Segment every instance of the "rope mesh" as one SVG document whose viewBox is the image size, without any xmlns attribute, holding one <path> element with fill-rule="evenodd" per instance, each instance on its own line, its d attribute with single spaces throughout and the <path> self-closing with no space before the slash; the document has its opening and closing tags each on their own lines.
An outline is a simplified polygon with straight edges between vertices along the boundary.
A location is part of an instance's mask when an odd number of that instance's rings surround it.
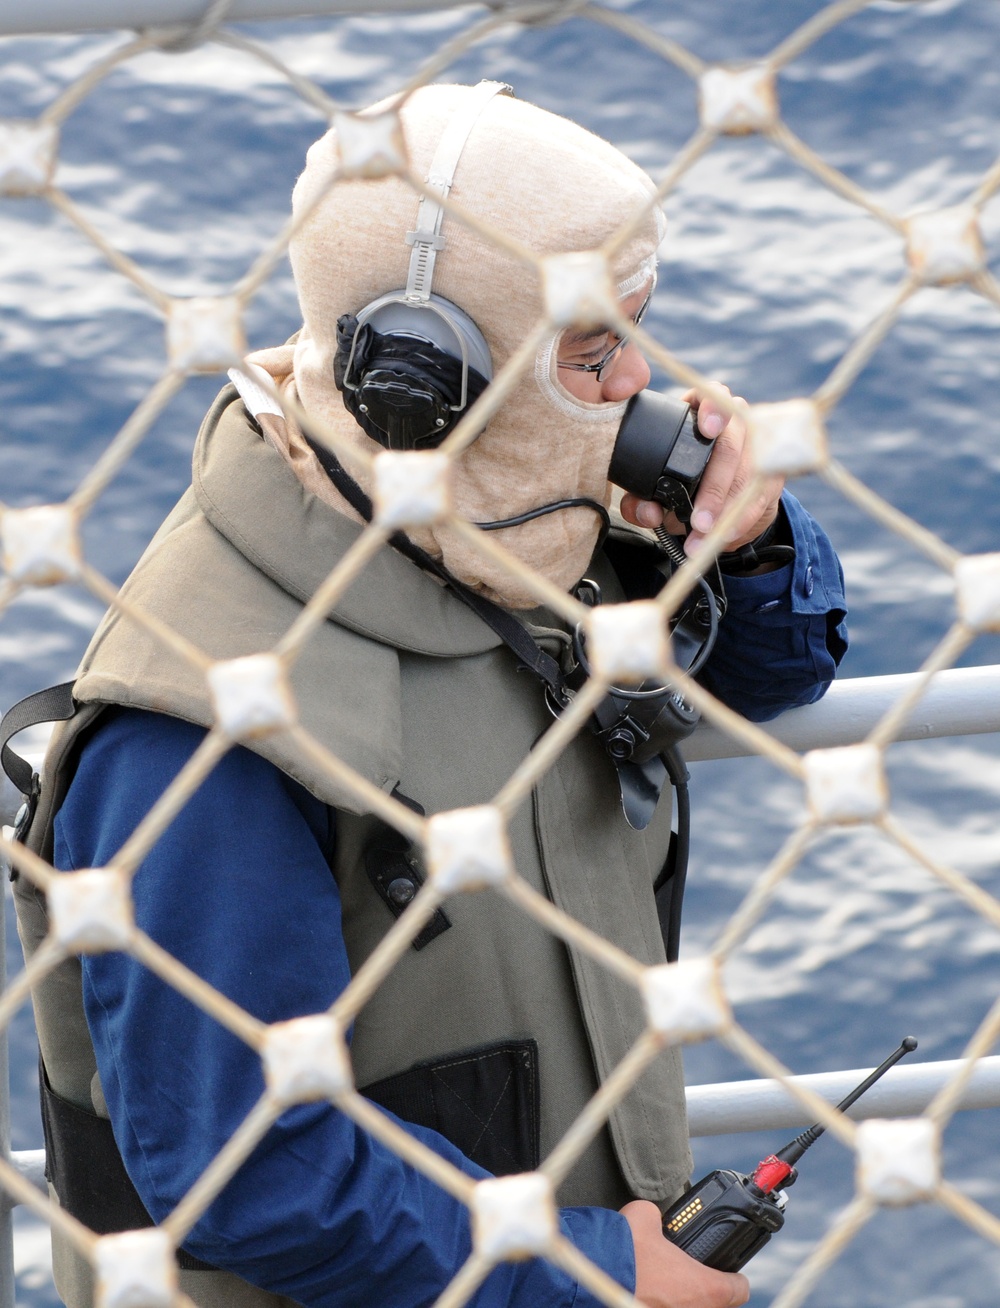
<svg viewBox="0 0 1000 1308">
<path fill-rule="evenodd" d="M 1000 553 L 963 556 L 849 473 L 829 452 L 825 423 L 909 303 L 929 287 L 961 286 L 1000 306 L 1000 286 L 986 265 L 979 215 L 1000 188 L 1000 162 L 989 169 L 964 201 L 915 216 L 895 213 L 807 146 L 781 118 L 777 74 L 827 32 L 867 6 L 870 0 L 837 0 L 752 64 L 709 64 L 622 10 L 559 1 L 511 7 L 471 24 L 448 41 L 402 89 L 400 103 L 503 24 L 580 20 L 619 31 L 689 76 L 700 125 L 661 176 L 656 201 L 669 197 L 690 168 L 724 136 L 759 134 L 826 187 L 882 224 L 898 244 L 900 281 L 812 393 L 750 405 L 748 416 L 757 474 L 711 531 L 705 548 L 631 622 L 628 649 L 580 603 L 537 576 L 492 539 L 444 508 L 449 467 L 532 365 L 539 342 L 597 302 L 610 323 L 678 382 L 699 387 L 729 413 L 734 403 L 713 381 L 625 318 L 608 290 L 608 262 L 645 215 L 640 213 L 602 249 L 585 256 L 538 258 L 450 200 L 443 200 L 411 169 L 397 110 L 360 118 L 257 41 L 224 28 L 227 0 L 215 0 L 189 29 L 143 32 L 99 59 L 35 119 L 0 121 L 0 195 L 42 198 L 67 218 L 163 317 L 167 358 L 161 375 L 71 494 L 61 503 L 23 509 L 0 506 L 0 617 L 26 589 L 65 583 L 81 585 L 206 678 L 216 710 L 216 725 L 107 868 L 64 875 L 4 836 L 0 852 L 49 896 L 53 922 L 50 938 L 0 1000 L 0 1028 L 5 1029 L 33 986 L 73 953 L 123 948 L 261 1055 L 266 1092 L 213 1163 L 157 1230 L 99 1237 L 47 1200 L 0 1158 L 0 1186 L 63 1232 L 100 1273 L 101 1304 L 113 1308 L 132 1270 L 153 1303 L 175 1294 L 173 1251 L 288 1105 L 322 1097 L 470 1208 L 474 1252 L 437 1303 L 459 1308 L 501 1259 L 540 1253 L 615 1308 L 638 1302 L 558 1234 L 553 1193 L 616 1105 L 663 1047 L 715 1037 L 756 1074 L 775 1078 L 859 1158 L 857 1195 L 782 1289 L 775 1308 L 797 1308 L 882 1204 L 932 1200 L 993 1244 L 1000 1244 L 1000 1220 L 941 1176 L 940 1137 L 976 1064 L 1000 1036 L 1000 1003 L 970 1037 L 962 1072 L 898 1138 L 877 1140 L 876 1122 L 860 1127 L 790 1079 L 790 1072 L 739 1023 L 725 994 L 722 966 L 768 909 L 815 839 L 831 829 L 866 823 L 991 924 L 1000 928 L 1000 903 L 959 870 L 929 857 L 893 810 L 884 772 L 885 753 L 937 671 L 952 666 L 978 632 L 1000 630 Z M 242 366 L 244 312 L 281 260 L 294 229 L 288 224 L 234 283 L 211 296 L 174 297 L 105 236 L 58 180 L 60 132 L 70 117 L 112 71 L 156 48 L 182 54 L 207 40 L 238 50 L 278 71 L 309 108 L 339 128 L 344 145 L 340 170 L 330 181 L 397 175 L 533 270 L 546 286 L 547 315 L 435 455 L 383 453 L 368 462 L 378 488 L 376 515 L 273 648 L 221 664 L 128 600 L 85 558 L 81 524 L 189 376 Z M 332 756 L 297 723 L 288 672 L 323 621 L 395 529 L 418 520 L 447 520 L 482 557 L 503 566 L 569 624 L 583 624 L 596 655 L 589 683 L 488 805 L 422 818 Z M 345 1030 L 438 908 L 452 895 L 484 886 L 640 991 L 649 1029 L 534 1174 L 475 1184 L 355 1091 Z M 327 1013 L 268 1027 L 220 994 L 137 928 L 132 917 L 130 880 L 165 828 L 228 749 L 253 735 L 283 729 L 357 801 L 421 846 L 429 875 L 421 890 Z M 640 964 L 533 891 L 513 866 L 504 833 L 509 819 L 613 683 L 650 674 L 669 677 L 708 720 L 802 784 L 807 812 L 703 957 L 651 968 Z M 731 521 L 773 473 L 815 476 L 908 543 L 953 581 L 954 623 L 922 666 L 923 677 L 860 744 L 799 755 L 718 702 L 663 655 L 665 624 L 723 544 Z M 437 460 L 420 503 L 404 502 L 392 488 L 402 460 Z M 311 418 L 309 429 L 351 467 L 362 457 Z M 903 1196 L 890 1194 L 892 1158 L 906 1152 L 910 1180 Z"/>
</svg>

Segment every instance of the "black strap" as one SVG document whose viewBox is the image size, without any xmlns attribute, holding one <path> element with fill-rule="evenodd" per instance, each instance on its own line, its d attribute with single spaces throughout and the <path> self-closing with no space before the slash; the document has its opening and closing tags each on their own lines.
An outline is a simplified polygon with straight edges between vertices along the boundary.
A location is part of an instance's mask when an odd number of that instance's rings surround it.
<svg viewBox="0 0 1000 1308">
<path fill-rule="evenodd" d="M 109 1121 L 64 1099 L 52 1090 L 44 1066 L 40 1062 L 39 1080 L 46 1159 L 46 1177 L 53 1185 L 61 1207 L 99 1235 L 152 1227 L 153 1222 L 125 1169 Z M 213 1271 L 215 1267 L 178 1248 L 177 1261 L 182 1270 Z"/>
<path fill-rule="evenodd" d="M 779 506 L 779 511 L 773 522 L 753 540 L 738 549 L 720 554 L 717 561 L 722 574 L 739 576 L 751 573 L 764 564 L 773 562 L 783 567 L 795 559 L 795 549 L 791 541 L 791 531 L 786 519 L 783 506 Z"/>
<path fill-rule="evenodd" d="M 516 655 L 523 666 L 534 673 L 555 694 L 557 704 L 563 701 L 565 682 L 557 662 L 539 648 L 528 632 L 511 614 L 462 585 L 440 564 L 401 533 L 396 533 L 389 540 L 394 547 L 421 567 L 442 578 L 457 596 L 479 615 Z M 668 961 L 673 962 L 678 959 L 681 918 L 689 852 L 690 810 L 687 788 L 688 773 L 680 755 L 671 748 L 664 756 L 670 778 L 678 797 L 678 829 L 671 842 L 665 864 L 654 886 L 658 915 Z M 371 522 L 373 504 L 330 450 L 306 436 L 308 444 L 338 491 L 365 521 Z M 784 546 L 769 546 L 773 550 L 782 550 Z M 760 539 L 746 549 L 764 542 Z"/>
<path fill-rule="evenodd" d="M 74 682 L 66 682 L 35 693 L 18 702 L 7 711 L 0 722 L 0 762 L 5 773 L 22 794 L 30 798 L 35 792 L 37 783 L 31 765 L 14 752 L 8 745 L 9 740 L 20 731 L 41 723 L 65 721 L 73 717 L 77 710 L 72 694 Z"/>
<path fill-rule="evenodd" d="M 690 799 L 688 787 L 689 775 L 686 765 L 678 750 L 674 748 L 666 753 L 664 757 L 677 800 L 676 817 L 676 830 L 672 831 L 665 863 L 653 886 L 659 924 L 668 963 L 677 962 L 679 957 L 681 922 L 690 848 Z"/>
<path fill-rule="evenodd" d="M 511 613 L 468 588 L 449 573 L 444 566 L 398 531 L 390 539 L 390 544 L 420 567 L 442 579 L 456 595 L 492 629 L 516 656 L 522 666 L 532 673 L 561 700 L 564 688 L 563 678 L 557 661 L 540 648 L 526 629 Z M 307 436 L 307 442 L 339 493 L 366 522 L 372 522 L 373 503 L 329 449 Z"/>
</svg>

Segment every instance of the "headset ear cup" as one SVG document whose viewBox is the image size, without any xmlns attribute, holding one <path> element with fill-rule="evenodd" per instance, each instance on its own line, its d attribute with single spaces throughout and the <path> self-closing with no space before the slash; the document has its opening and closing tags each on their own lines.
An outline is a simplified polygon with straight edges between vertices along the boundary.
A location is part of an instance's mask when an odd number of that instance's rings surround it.
<svg viewBox="0 0 1000 1308">
<path fill-rule="evenodd" d="M 353 314 L 344 314 L 337 319 L 336 330 L 336 338 L 337 346 L 333 364 L 334 379 L 337 389 L 343 392 L 345 388 L 345 381 L 358 330 L 358 318 Z"/>
<path fill-rule="evenodd" d="M 352 398 L 357 400 L 355 416 L 366 431 L 388 449 L 403 450 L 434 448 L 441 442 L 456 417 L 442 392 L 419 373 L 406 371 L 378 359 L 365 372 Z"/>
<path fill-rule="evenodd" d="M 486 342 L 475 323 L 459 307 L 433 294 L 430 303 L 409 304 L 401 291 L 374 300 L 355 315 L 343 315 L 337 321 L 337 346 L 333 366 L 335 384 L 343 395 L 345 406 L 366 433 L 387 450 L 435 449 L 487 387 L 492 376 L 492 363 Z"/>
</svg>

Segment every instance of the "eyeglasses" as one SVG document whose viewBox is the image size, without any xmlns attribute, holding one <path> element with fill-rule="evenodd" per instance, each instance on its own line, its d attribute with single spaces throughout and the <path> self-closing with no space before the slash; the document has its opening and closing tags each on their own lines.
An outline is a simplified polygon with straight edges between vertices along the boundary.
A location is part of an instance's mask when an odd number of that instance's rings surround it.
<svg viewBox="0 0 1000 1308">
<path fill-rule="evenodd" d="M 596 374 L 596 379 L 599 383 L 603 381 L 606 370 L 623 349 L 629 341 L 629 337 L 620 337 L 614 346 L 605 353 L 597 362 L 590 364 L 574 363 L 557 361 L 557 366 L 564 369 Z M 651 301 L 652 293 L 652 288 L 634 317 L 633 322 L 637 327 L 641 322 Z"/>
</svg>

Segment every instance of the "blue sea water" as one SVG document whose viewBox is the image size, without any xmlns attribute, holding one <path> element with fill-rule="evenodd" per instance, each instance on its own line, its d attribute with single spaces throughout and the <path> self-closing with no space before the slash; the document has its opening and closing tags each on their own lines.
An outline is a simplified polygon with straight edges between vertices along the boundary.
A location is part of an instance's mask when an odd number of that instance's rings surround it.
<svg viewBox="0 0 1000 1308">
<path fill-rule="evenodd" d="M 798 1073 L 872 1065 L 911 1031 L 922 1041 L 917 1058 L 957 1058 L 998 994 L 1000 938 L 884 839 L 866 829 L 830 834 L 806 856 L 727 970 L 740 1022 Z M 665 203 L 669 229 L 650 326 L 682 358 L 756 402 L 810 393 L 891 297 L 904 271 L 900 237 L 826 188 L 761 137 L 723 139 L 687 173 Z M 121 67 L 78 107 L 63 130 L 58 181 L 108 238 L 172 295 L 224 292 L 282 225 L 305 150 L 324 125 L 269 67 L 212 45 L 188 55 L 148 54 Z M 894 213 L 954 205 L 969 196 L 1000 153 L 1000 15 L 994 0 L 883 1 L 850 18 L 793 61 L 778 80 L 784 121 L 806 143 Z M 0 211 L 0 498 L 12 507 L 57 500 L 71 491 L 157 377 L 164 356 L 160 318 L 65 220 L 39 199 L 1 198 Z M 830 418 L 835 456 L 892 503 L 964 553 L 1000 550 L 997 308 L 965 287 L 921 291 Z M 524 97 L 583 121 L 658 176 L 697 126 L 694 86 L 684 73 L 620 34 L 578 17 L 561 24 L 498 28 L 455 61 L 447 77 L 506 79 Z M 914 671 L 952 622 L 951 583 L 944 573 L 824 485 L 807 478 L 794 488 L 830 530 L 846 568 L 853 640 L 843 676 Z M 1000 1253 L 935 1206 L 880 1214 L 826 1277 L 810 1301 L 819 1308 L 993 1308 L 1000 1299 Z M 694 768 L 695 834 L 684 949 L 690 954 L 708 945 L 802 814 L 801 789 L 765 762 L 727 761 Z M 893 811 L 930 852 L 998 894 L 1000 754 L 995 736 L 895 745 L 888 756 Z M 472 9 L 420 16 L 309 20 L 241 27 L 350 108 L 386 95 L 484 11 Z M 190 380 L 100 500 L 84 534 L 89 559 L 120 581 L 185 483 L 193 435 L 218 380 Z M 70 675 L 101 610 L 87 593 L 61 588 L 24 594 L 0 621 L 0 706 Z M 759 58 L 820 8 L 813 0 L 742 6 L 733 0 L 640 0 L 615 6 L 710 61 Z M 851 1160 L 838 1143 L 825 1139 L 805 1161 L 783 1234 L 753 1263 L 754 1308 L 763 1308 L 852 1193 Z M 0 41 L 0 117 L 32 117 L 123 37 L 119 34 Z M 1000 1112 L 958 1115 L 945 1132 L 945 1174 L 999 1216 Z M 12 1027 L 14 1147 L 38 1147 L 33 1034 L 26 1013 Z M 251 345 L 276 343 L 298 326 L 293 287 L 285 265 L 254 300 L 247 323 Z M 785 1139 L 765 1134 L 696 1142 L 696 1167 L 749 1166 Z M 745 1077 L 749 1071 L 713 1042 L 687 1052 L 692 1082 Z M 18 1302 L 54 1303 L 42 1269 L 25 1255 Z M 1000 201 L 989 202 L 982 217 L 992 272 L 1000 272 Z M 997 637 L 979 637 L 962 664 L 1000 663 Z M 27 1222 L 22 1247 L 35 1250 L 36 1230 Z"/>
</svg>

